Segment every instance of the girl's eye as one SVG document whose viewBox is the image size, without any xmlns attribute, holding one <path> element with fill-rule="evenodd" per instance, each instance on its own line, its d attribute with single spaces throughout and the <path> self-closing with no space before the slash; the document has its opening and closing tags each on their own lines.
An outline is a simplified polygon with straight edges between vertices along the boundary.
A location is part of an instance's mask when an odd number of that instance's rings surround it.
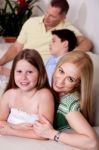
<svg viewBox="0 0 99 150">
<path fill-rule="evenodd" d="M 31 71 L 26 72 L 29 74 L 34 73 Z"/>
<path fill-rule="evenodd" d="M 19 73 L 23 72 L 20 70 L 15 71 L 18 73 Z"/>
</svg>

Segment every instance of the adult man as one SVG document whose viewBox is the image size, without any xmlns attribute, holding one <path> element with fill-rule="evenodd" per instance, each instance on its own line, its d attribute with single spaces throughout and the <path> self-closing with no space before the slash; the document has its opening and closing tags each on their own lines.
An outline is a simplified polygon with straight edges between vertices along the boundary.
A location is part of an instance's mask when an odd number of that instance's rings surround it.
<svg viewBox="0 0 99 150">
<path fill-rule="evenodd" d="M 51 32 L 53 30 L 62 29 L 66 28 L 74 31 L 77 37 L 78 42 L 78 46 L 75 48 L 78 50 L 88 51 L 89 50 L 92 48 L 92 45 L 90 41 L 85 37 L 73 26 L 68 22 L 65 21 L 65 18 L 69 8 L 68 2 L 65 0 L 52 0 L 46 11 L 44 16 L 41 17 L 31 18 L 24 24 L 18 38 L 17 39 L 13 46 L 12 45 L 0 60 L 0 66 L 1 64 L 0 71 L 1 75 L 2 73 L 6 75 L 7 74 L 8 74 L 6 70 L 1 68 L 5 68 L 1 66 L 3 65 L 14 58 L 18 52 L 25 48 L 34 49 L 32 48 L 37 49 L 44 58 L 44 59 L 47 58 L 47 57 L 49 53 L 48 47 L 52 37 Z"/>
</svg>

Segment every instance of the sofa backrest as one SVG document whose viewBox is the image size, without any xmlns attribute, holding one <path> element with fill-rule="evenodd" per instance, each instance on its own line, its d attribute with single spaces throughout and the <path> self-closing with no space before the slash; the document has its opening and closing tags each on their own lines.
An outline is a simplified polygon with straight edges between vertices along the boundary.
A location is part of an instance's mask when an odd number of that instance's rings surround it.
<svg viewBox="0 0 99 150">
<path fill-rule="evenodd" d="M 99 62 L 98 64 L 99 59 L 99 55 L 98 55 L 88 52 L 88 53 L 92 59 L 94 67 L 94 71 L 93 84 L 93 102 L 94 116 L 94 124 L 95 126 L 99 126 Z"/>
</svg>

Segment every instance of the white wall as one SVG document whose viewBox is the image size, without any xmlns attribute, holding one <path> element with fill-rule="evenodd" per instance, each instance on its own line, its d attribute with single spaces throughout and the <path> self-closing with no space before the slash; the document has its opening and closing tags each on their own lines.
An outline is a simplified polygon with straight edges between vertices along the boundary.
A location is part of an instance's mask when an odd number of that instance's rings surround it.
<svg viewBox="0 0 99 150">
<path fill-rule="evenodd" d="M 37 16 L 38 14 L 38 16 L 43 14 L 46 8 L 50 1 L 51 0 L 40 0 L 38 3 L 38 4 L 43 11 L 41 11 L 37 8 L 35 8 L 34 7 L 33 16 Z"/>
<path fill-rule="evenodd" d="M 98 11 L 99 7 L 99 0 L 79 0 L 81 1 L 77 0 L 68 0 L 68 3 L 69 1 L 71 7 L 70 10 L 69 15 L 68 13 L 68 18 L 78 27 L 84 32 L 86 36 L 87 36 L 91 39 L 94 44 L 94 52 L 99 54 L 99 41 L 98 43 L 99 39 L 99 15 Z"/>
<path fill-rule="evenodd" d="M 70 5 L 70 10 L 69 10 L 67 18 L 75 25 L 80 28 L 83 33 L 88 37 L 90 38 L 88 39 L 91 39 L 94 45 L 94 52 L 98 54 L 99 54 L 99 41 L 98 43 L 99 39 L 99 15 L 98 11 L 99 7 L 99 0 L 68 0 L 68 1 Z M 41 7 L 43 3 L 44 6 L 42 8 L 46 9 L 45 8 L 47 4 L 48 4 L 50 0 L 41 0 Z"/>
</svg>

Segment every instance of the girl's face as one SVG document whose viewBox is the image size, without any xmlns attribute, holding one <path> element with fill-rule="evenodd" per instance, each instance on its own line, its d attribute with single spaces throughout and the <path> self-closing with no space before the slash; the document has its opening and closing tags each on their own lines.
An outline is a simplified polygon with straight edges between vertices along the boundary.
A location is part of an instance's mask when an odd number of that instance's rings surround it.
<svg viewBox="0 0 99 150">
<path fill-rule="evenodd" d="M 80 71 L 79 69 L 75 64 L 71 63 L 65 63 L 63 64 L 59 67 L 57 68 L 53 76 L 53 89 L 57 92 L 59 92 L 59 94 L 62 94 L 70 92 L 76 87 L 80 84 Z"/>
<path fill-rule="evenodd" d="M 29 91 L 35 88 L 37 84 L 39 72 L 38 71 L 35 67 L 25 60 L 23 59 L 19 61 L 18 61 L 15 68 L 14 75 L 16 85 L 22 90 L 25 91 Z"/>
</svg>

